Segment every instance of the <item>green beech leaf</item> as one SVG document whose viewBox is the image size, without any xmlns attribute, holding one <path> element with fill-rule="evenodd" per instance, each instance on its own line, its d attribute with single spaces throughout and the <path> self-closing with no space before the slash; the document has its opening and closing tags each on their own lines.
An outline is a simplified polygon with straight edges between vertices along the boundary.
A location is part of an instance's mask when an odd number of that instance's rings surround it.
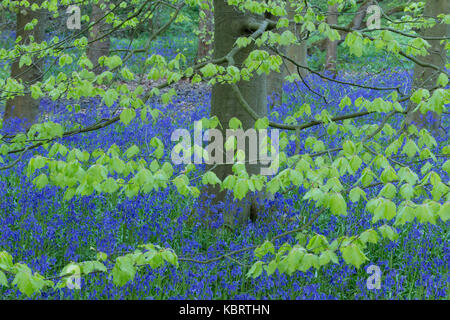
<svg viewBox="0 0 450 320">
<path fill-rule="evenodd" d="M 364 262 L 368 260 L 368 259 L 358 246 L 354 244 L 350 244 L 346 246 L 345 246 L 340 249 L 344 260 L 347 264 L 350 264 L 354 266 L 358 269 Z"/>
</svg>

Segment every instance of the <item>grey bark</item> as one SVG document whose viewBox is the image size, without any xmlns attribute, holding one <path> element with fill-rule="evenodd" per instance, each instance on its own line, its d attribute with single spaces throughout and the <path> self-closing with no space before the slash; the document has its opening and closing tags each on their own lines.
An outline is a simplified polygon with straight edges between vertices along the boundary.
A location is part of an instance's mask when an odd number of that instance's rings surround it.
<svg viewBox="0 0 450 320">
<path fill-rule="evenodd" d="M 45 28 L 45 19 L 46 15 L 43 10 L 32 11 L 30 8 L 33 3 L 41 4 L 41 1 L 30 1 L 30 7 L 21 9 L 16 16 L 16 37 L 22 37 L 20 44 L 30 44 L 30 36 L 34 36 L 34 42 L 39 43 L 44 40 Z M 38 117 L 40 100 L 36 100 L 32 98 L 30 93 L 26 93 L 22 96 L 16 96 L 12 99 L 7 101 L 4 116 L 5 120 L 19 119 L 23 121 L 22 123 L 23 129 L 28 129 L 31 125 L 35 123 Z M 21 81 L 25 87 L 25 92 L 29 92 L 30 86 L 37 82 L 42 80 L 43 74 L 43 60 L 36 56 L 32 57 L 32 64 L 29 66 L 24 65 L 20 68 L 20 57 L 13 62 L 11 70 L 11 78 Z M 38 24 L 31 30 L 25 30 L 24 27 L 34 19 L 38 19 Z"/>
<path fill-rule="evenodd" d="M 367 14 L 367 9 L 370 5 L 376 3 L 372 0 L 366 0 L 362 3 L 361 3 L 351 22 L 345 27 L 351 29 L 359 30 L 364 28 L 364 20 Z M 320 51 L 324 51 L 327 47 L 328 39 L 326 38 L 317 41 L 310 45 L 310 49 L 318 48 Z M 341 38 L 337 43 L 338 45 L 342 43 L 347 35 L 347 31 L 339 31 Z"/>
<path fill-rule="evenodd" d="M 299 44 L 287 46 L 286 50 L 287 56 L 294 60 L 299 64 L 303 66 L 307 66 L 307 40 L 302 40 L 301 27 L 294 24 L 290 24 L 289 28 L 292 33 L 296 36 L 299 41 Z M 296 13 L 295 10 L 296 8 L 288 1 L 286 7 L 288 15 L 288 19 L 293 19 Z M 287 73 L 292 74 L 297 73 L 297 67 L 293 64 L 286 60 Z M 304 79 L 309 73 L 306 69 L 300 68 L 300 74 Z"/>
<path fill-rule="evenodd" d="M 426 114 L 422 114 L 419 110 L 415 111 L 416 105 L 411 102 L 408 106 L 408 114 L 406 120 L 406 125 L 414 124 L 419 127 L 424 127 L 433 131 L 439 130 L 441 123 L 441 118 L 436 113 Z M 422 61 L 428 64 L 432 64 L 439 67 L 444 70 L 447 60 L 447 52 L 445 48 L 445 42 L 441 43 L 441 40 L 427 40 L 431 46 L 428 50 L 429 55 L 417 57 Z M 430 90 L 436 86 L 436 82 L 440 72 L 430 68 L 421 66 L 416 64 L 414 69 L 413 88 L 424 88 Z M 444 0 L 427 0 L 424 10 L 424 16 L 429 16 L 436 17 L 441 13 L 449 14 L 450 5 L 450 1 Z M 425 28 L 420 31 L 420 35 L 424 37 L 448 37 L 450 34 L 450 26 L 443 23 L 437 23 L 433 28 Z"/>
<path fill-rule="evenodd" d="M 337 73 L 337 68 L 336 64 L 337 60 L 337 51 L 338 41 L 332 41 L 329 39 L 327 39 L 326 59 L 325 68 L 325 69 L 332 72 Z M 338 21 L 338 6 L 336 5 L 332 5 L 334 6 L 329 5 L 328 12 L 327 23 L 337 25 Z"/>
<path fill-rule="evenodd" d="M 271 71 L 267 77 L 267 94 L 271 96 L 272 100 L 271 108 L 278 102 L 282 102 L 283 88 L 283 81 L 287 74 L 287 72 L 285 64 L 283 64 L 278 68 L 280 68 L 280 72 Z M 286 48 L 283 46 L 277 46 L 277 50 L 284 54 L 286 53 Z M 267 48 L 267 51 L 272 54 L 277 54 L 269 48 Z M 286 29 L 284 28 L 282 29 L 276 32 L 283 33 Z M 273 20 L 275 18 L 269 17 Z"/>
<path fill-rule="evenodd" d="M 274 72 L 270 73 L 267 80 L 267 92 L 270 96 L 272 94 L 275 101 L 281 101 L 283 90 L 283 81 L 286 76 L 298 72 L 297 66 L 287 61 L 284 62 L 280 68 L 280 73 Z M 307 52 L 308 48 L 306 40 L 302 40 L 299 45 L 280 46 L 277 50 L 291 58 L 303 66 L 308 66 L 307 59 Z M 296 14 L 294 6 L 288 1 L 286 1 L 286 8 L 288 15 L 288 19 L 292 20 Z M 289 27 L 289 31 L 296 35 L 297 39 L 301 40 L 300 28 L 292 23 Z M 300 75 L 305 78 L 309 73 L 306 69 L 300 68 Z M 286 30 L 283 29 L 278 31 L 280 34 Z"/>
<path fill-rule="evenodd" d="M 253 15 L 245 14 L 228 5 L 226 1 L 222 0 L 214 0 L 214 23 L 215 27 L 214 38 L 214 58 L 224 57 L 232 49 L 235 42 L 239 37 L 252 34 L 246 27 L 249 22 L 260 21 L 263 17 Z M 217 116 L 223 127 L 222 131 L 223 137 L 226 137 L 225 128 L 228 128 L 229 120 L 234 117 L 238 118 L 242 123 L 244 131 L 250 128 L 254 128 L 255 121 L 241 106 L 238 99 L 233 92 L 230 85 L 217 83 L 212 87 L 211 112 L 210 116 Z M 251 107 L 262 117 L 267 116 L 267 108 L 266 99 L 267 95 L 266 86 L 266 76 L 254 74 L 250 81 L 241 81 L 237 84 L 244 97 Z M 234 226 L 236 216 L 238 224 L 243 224 L 247 222 L 249 218 L 254 217 L 258 211 L 257 204 L 257 197 L 264 198 L 265 195 L 254 197 L 247 193 L 247 197 L 240 201 L 235 203 L 237 206 L 233 208 L 227 208 L 223 213 L 224 223 L 229 226 Z M 218 165 L 213 171 L 223 181 L 227 176 L 232 174 L 232 164 Z M 214 203 L 225 202 L 226 198 L 226 192 L 220 191 L 218 187 L 208 187 L 205 192 L 210 195 L 215 195 Z M 240 67 L 249 53 L 255 49 L 255 45 L 251 45 L 240 51 L 235 57 L 235 65 Z M 249 175 L 254 174 L 259 174 L 261 166 L 258 164 L 251 165 L 247 164 L 246 168 Z M 246 154 L 248 151 L 248 142 L 246 145 Z"/>
<path fill-rule="evenodd" d="M 267 77 L 267 94 L 272 96 L 272 103 L 270 107 L 272 108 L 277 102 L 281 102 L 282 101 L 283 91 L 283 85 L 284 79 L 287 73 L 287 71 L 284 64 L 283 63 L 280 67 L 280 72 L 276 72 L 272 71 Z M 283 53 L 284 53 L 285 49 L 286 48 L 279 48 L 277 49 Z"/>
<path fill-rule="evenodd" d="M 89 32 L 88 40 L 90 43 L 87 48 L 87 56 L 94 66 L 93 72 L 97 74 L 102 73 L 105 69 L 104 67 L 100 66 L 98 61 L 100 57 L 105 56 L 109 56 L 110 46 L 110 36 L 103 37 L 103 35 L 107 33 L 110 26 L 105 21 L 106 17 L 103 21 L 95 25 Z M 105 2 L 101 0 L 96 4 L 92 4 L 92 10 L 90 18 L 90 23 L 92 23 L 99 20 L 105 15 L 105 11 L 101 8 L 101 4 Z"/>
<path fill-rule="evenodd" d="M 199 29 L 198 46 L 197 55 L 196 59 L 197 63 L 208 57 L 213 49 L 213 41 L 212 37 L 214 30 L 214 19 L 213 10 L 209 9 L 204 9 L 200 8 L 200 11 L 204 13 L 205 17 L 199 17 Z"/>
<path fill-rule="evenodd" d="M 349 28 L 358 30 L 363 28 L 364 17 L 365 18 L 367 14 L 367 10 L 369 6 L 375 3 L 373 0 L 365 0 L 360 6 L 355 14 L 355 15 L 351 22 L 347 27 Z"/>
</svg>

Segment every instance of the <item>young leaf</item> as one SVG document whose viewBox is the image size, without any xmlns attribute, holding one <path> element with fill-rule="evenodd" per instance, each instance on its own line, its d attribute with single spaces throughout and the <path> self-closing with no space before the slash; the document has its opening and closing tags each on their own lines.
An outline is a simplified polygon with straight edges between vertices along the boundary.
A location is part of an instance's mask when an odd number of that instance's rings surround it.
<svg viewBox="0 0 450 320">
<path fill-rule="evenodd" d="M 358 246 L 354 244 L 350 244 L 346 246 L 345 246 L 340 249 L 344 260 L 347 264 L 350 264 L 354 266 L 358 269 L 364 262 L 368 260 L 368 259 Z"/>
</svg>

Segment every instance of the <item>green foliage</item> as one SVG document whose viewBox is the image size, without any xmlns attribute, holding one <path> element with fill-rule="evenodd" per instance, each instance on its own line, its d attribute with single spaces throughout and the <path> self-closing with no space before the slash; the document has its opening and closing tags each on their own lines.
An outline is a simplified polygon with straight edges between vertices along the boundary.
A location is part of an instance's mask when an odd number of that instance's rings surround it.
<svg viewBox="0 0 450 320">
<path fill-rule="evenodd" d="M 141 245 L 145 251 L 137 250 L 132 253 L 117 257 L 112 268 L 107 268 L 103 262 L 108 258 L 105 253 L 97 252 L 97 260 L 90 261 L 86 261 L 79 263 L 71 263 L 64 267 L 58 278 L 59 282 L 55 283 L 51 280 L 46 278 L 38 273 L 33 273 L 31 269 L 26 265 L 22 263 L 13 263 L 13 259 L 11 255 L 4 251 L 0 252 L 0 285 L 9 287 L 8 276 L 15 276 L 10 285 L 15 286 L 23 293 L 30 297 L 48 287 L 61 288 L 66 287 L 69 280 L 84 276 L 93 273 L 110 273 L 113 279 L 114 284 L 118 286 L 123 286 L 128 282 L 133 280 L 139 268 L 148 265 L 154 269 L 163 267 L 167 263 L 168 263 L 178 268 L 178 256 L 171 250 L 162 248 L 152 244 Z"/>
<path fill-rule="evenodd" d="M 148 148 L 153 148 L 148 160 L 140 156 L 140 146 L 134 145 L 122 151 L 115 144 L 108 150 L 87 151 L 70 148 L 57 142 L 61 137 L 95 130 L 118 121 L 128 126 L 141 111 L 141 121 L 145 121 L 148 111 L 154 120 L 160 112 L 145 105 L 150 97 L 159 96 L 163 104 L 171 103 L 176 93 L 173 88 L 163 89 L 190 77 L 197 82 L 205 80 L 211 84 L 222 83 L 239 93 L 237 83 L 250 80 L 257 75 L 279 72 L 283 62 L 282 57 L 267 50 L 269 46 L 284 47 L 297 44 L 300 39 L 292 31 L 283 29 L 297 22 L 300 32 L 336 40 L 341 37 L 337 29 L 325 23 L 323 15 L 310 7 L 302 14 L 304 4 L 300 3 L 292 21 L 282 18 L 274 25 L 268 21 L 258 26 L 251 36 L 245 35 L 236 39 L 236 45 L 224 57 L 194 66 L 187 66 L 186 56 L 179 52 L 171 59 L 152 52 L 138 67 L 127 67 L 127 59 L 141 51 L 130 46 L 130 56 L 114 54 L 100 58 L 98 62 L 106 69 L 99 76 L 90 71 L 96 62 L 87 61 L 84 52 L 88 44 L 86 37 L 72 37 L 61 41 L 56 37 L 42 43 L 16 41 L 11 50 L 0 50 L 0 60 L 18 59 L 20 67 L 30 66 L 35 58 L 52 58 L 60 69 L 73 68 L 70 72 L 56 72 L 28 87 L 20 81 L 9 76 L 0 78 L 1 99 L 9 99 L 18 94 L 29 94 L 34 100 L 43 98 L 77 100 L 97 98 L 108 107 L 120 112 L 117 117 L 100 121 L 91 127 L 81 128 L 76 124 L 59 124 L 47 121 L 33 125 L 27 132 L 8 137 L 7 143 L 2 142 L 0 150 L 3 156 L 26 151 L 42 145 L 47 152 L 46 156 L 36 154 L 28 163 L 27 174 L 39 190 L 51 184 L 65 190 L 64 199 L 101 193 L 124 195 L 132 199 L 135 195 L 174 186 L 180 195 L 198 197 L 201 191 L 193 184 L 190 166 L 177 173 L 165 157 L 170 152 L 159 137 L 150 137 Z M 399 237 L 398 229 L 416 218 L 419 223 L 432 224 L 449 220 L 449 187 L 443 172 L 449 173 L 449 161 L 439 168 L 424 164 L 420 177 L 410 169 L 411 164 L 397 161 L 404 156 L 407 161 L 436 159 L 436 141 L 427 130 L 410 125 L 406 131 L 398 132 L 385 121 L 379 125 L 357 124 L 351 121 L 356 115 L 341 119 L 334 117 L 327 109 L 311 118 L 311 106 L 306 102 L 291 116 L 278 123 L 254 115 L 242 97 L 241 106 L 253 116 L 256 130 L 274 127 L 298 131 L 319 125 L 325 126 L 328 135 L 343 134 L 337 148 L 329 148 L 321 137 L 310 135 L 305 139 L 302 153 L 288 156 L 289 137 L 286 132 L 281 133 L 279 153 L 274 163 L 281 168 L 272 178 L 247 173 L 242 150 L 236 151 L 232 174 L 221 181 L 213 171 L 202 172 L 200 181 L 204 185 L 213 185 L 232 192 L 239 201 L 252 192 L 264 190 L 271 194 L 285 192 L 293 187 L 303 187 L 306 191 L 302 199 L 312 201 L 319 213 L 328 212 L 340 218 L 347 215 L 349 201 L 356 203 L 363 202 L 363 209 L 372 215 L 372 223 L 385 223 L 376 229 L 363 230 L 359 236 L 333 235 L 334 239 L 318 234 L 299 234 L 295 244 L 284 243 L 277 249 L 273 240 L 267 240 L 253 252 L 257 260 L 247 272 L 248 277 L 257 278 L 265 272 L 270 276 L 276 271 L 290 275 L 339 262 L 340 256 L 346 264 L 359 268 L 368 260 L 368 251 L 382 239 L 394 241 Z M 390 56 L 415 62 L 415 57 L 423 56 L 430 45 L 425 39 L 415 35 L 413 29 L 424 25 L 423 18 L 418 21 L 378 30 L 371 35 L 361 31 L 352 30 L 346 34 L 343 44 L 350 56 L 359 58 L 368 53 L 388 52 Z M 98 252 L 96 260 L 72 263 L 61 271 L 61 280 L 72 276 L 71 267 L 79 267 L 82 276 L 93 273 L 109 273 L 116 285 L 123 286 L 134 278 L 140 267 L 160 268 L 167 263 L 178 268 L 178 258 L 174 251 L 147 244 L 144 249 L 115 258 L 113 268 L 106 267 L 107 255 Z M 0 252 L 0 285 L 16 287 L 29 297 L 49 287 L 64 287 L 64 282 L 55 283 L 20 263 L 13 263 L 12 257 L 6 252 Z M 448 75 L 439 71 L 436 90 L 417 88 L 405 100 L 417 105 L 417 112 L 443 115 L 449 102 Z M 359 96 L 353 101 L 348 96 L 338 102 L 341 109 L 351 108 L 358 112 L 387 118 L 406 113 L 398 100 L 398 89 L 388 97 L 371 100 Z M 140 21 L 151 18 L 145 2 L 133 0 L 130 5 L 120 6 L 119 13 L 109 13 L 107 20 L 116 30 L 137 29 Z M 169 32 L 192 30 L 194 11 L 202 1 L 184 1 L 185 8 L 178 7 L 178 2 L 165 6 L 160 14 L 169 25 Z M 228 3 L 257 14 L 269 13 L 276 17 L 286 17 L 285 3 L 232 0 Z M 13 10 L 30 7 L 30 3 L 4 0 L 1 7 Z M 146 92 L 144 87 L 129 85 L 136 79 L 144 79 L 159 83 Z M 57 16 L 58 2 L 44 1 L 41 7 Z M 243 121 L 233 116 L 227 126 L 232 129 L 243 129 Z M 233 57 L 242 52 L 248 53 L 242 65 L 235 65 Z M 236 150 L 236 138 L 232 137 L 225 142 L 225 150 Z M 219 120 L 213 117 L 202 121 L 210 127 L 217 127 Z M 204 158 L 205 152 L 202 148 L 194 147 L 185 152 L 200 154 Z M 346 174 L 356 178 L 354 183 L 343 186 Z M 364 190 L 380 186 L 380 191 L 376 195 Z M 29 30 L 39 27 L 34 21 L 25 27 Z M 448 157 L 450 147 L 445 146 L 441 153 Z M 298 76 L 292 75 L 286 81 L 298 80 Z M 407 10 L 419 11 L 417 4 Z M 80 106 L 69 106 L 68 110 L 77 110 Z M 64 50 L 69 45 L 76 53 Z M 262 261 L 268 254 L 273 259 Z M 449 23 L 446 15 L 443 23 Z"/>
</svg>

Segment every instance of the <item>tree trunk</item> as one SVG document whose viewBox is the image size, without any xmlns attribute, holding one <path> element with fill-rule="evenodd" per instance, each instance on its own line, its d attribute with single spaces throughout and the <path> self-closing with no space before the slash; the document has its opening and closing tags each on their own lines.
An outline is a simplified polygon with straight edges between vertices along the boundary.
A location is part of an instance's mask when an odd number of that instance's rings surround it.
<svg viewBox="0 0 450 320">
<path fill-rule="evenodd" d="M 301 41 L 301 36 L 300 27 L 294 24 L 290 24 L 289 28 L 292 33 L 296 36 L 300 43 L 297 45 L 291 45 L 286 48 L 287 56 L 294 60 L 299 64 L 303 66 L 307 66 L 307 44 L 306 40 Z M 295 11 L 296 7 L 291 4 L 291 2 L 287 1 L 286 7 L 288 15 L 288 19 L 291 20 L 293 19 L 296 13 Z M 297 73 L 297 67 L 293 64 L 288 61 L 286 61 L 287 70 L 288 74 L 292 74 Z M 300 68 L 300 77 L 306 77 L 309 73 L 306 69 Z"/>
<path fill-rule="evenodd" d="M 4 15 L 6 10 L 5 11 L 0 3 L 0 27 L 4 27 L 1 25 L 4 23 L 5 19 Z"/>
<path fill-rule="evenodd" d="M 332 41 L 329 39 L 327 39 L 327 45 L 326 60 L 325 69 L 334 73 L 335 74 L 337 73 L 337 69 L 336 65 L 337 59 L 337 49 L 338 41 Z M 336 5 L 329 5 L 328 12 L 327 23 L 337 25 L 338 23 L 338 6 Z"/>
<path fill-rule="evenodd" d="M 214 58 L 224 57 L 232 48 L 235 42 L 240 36 L 247 36 L 252 32 L 245 29 L 249 21 L 261 21 L 263 17 L 243 13 L 232 6 L 229 6 L 225 0 L 214 0 L 214 22 L 215 26 L 214 39 Z M 232 90 L 230 85 L 217 83 L 212 88 L 211 111 L 210 117 L 217 116 L 223 127 L 221 130 L 224 142 L 226 138 L 225 130 L 228 126 L 229 120 L 234 117 L 238 118 L 242 123 L 244 131 L 250 128 L 254 128 L 255 121 L 241 106 L 238 99 Z M 243 96 L 251 107 L 262 117 L 267 116 L 267 105 L 266 76 L 255 74 L 250 81 L 241 81 L 237 84 Z M 249 194 L 242 201 L 233 201 L 234 207 L 223 209 L 223 216 L 225 225 L 234 226 L 237 218 L 237 224 L 244 224 L 257 210 L 256 197 Z M 218 187 L 207 187 L 206 194 L 215 196 L 213 203 L 226 202 L 226 192 L 220 191 Z M 232 164 L 218 165 L 213 171 L 223 181 L 227 176 L 232 174 Z M 240 67 L 249 53 L 256 48 L 253 44 L 241 50 L 235 57 L 235 65 Z M 246 168 L 249 175 L 260 174 L 261 164 L 247 164 Z M 248 155 L 248 143 L 246 143 L 245 150 Z"/>
<path fill-rule="evenodd" d="M 439 130 L 441 123 L 440 116 L 434 113 L 422 114 L 419 110 L 413 111 L 417 105 L 411 102 L 408 107 L 409 114 L 406 119 L 406 125 L 414 124 L 419 127 L 424 127 L 433 131 Z M 416 64 L 414 69 L 413 88 L 424 88 L 430 90 L 435 86 L 440 72 L 430 68 L 420 66 Z M 428 50 L 429 55 L 418 58 L 425 63 L 435 65 L 445 70 L 447 58 L 447 52 L 445 48 L 445 42 L 441 44 L 441 40 L 427 40 L 431 46 Z M 437 17 L 440 13 L 449 14 L 450 2 L 446 0 L 427 0 L 424 10 L 424 16 Z M 422 37 L 448 37 L 450 33 L 450 25 L 442 23 L 437 23 L 433 28 L 424 28 L 420 33 Z"/>
<path fill-rule="evenodd" d="M 198 47 L 196 61 L 197 64 L 202 61 L 208 57 L 212 54 L 213 46 L 214 19 L 213 11 L 212 8 L 208 9 L 204 9 L 200 8 L 200 12 L 205 15 L 200 14 L 199 21 L 199 26 Z M 213 4 L 208 4 L 211 6 Z"/>
<path fill-rule="evenodd" d="M 30 7 L 26 8 L 21 8 L 20 12 L 17 12 L 16 21 L 16 38 L 21 37 L 20 44 L 30 44 L 30 36 L 34 37 L 34 42 L 39 43 L 44 40 L 45 28 L 45 14 L 43 10 L 32 11 L 30 8 L 33 3 L 41 4 L 41 1 L 30 1 Z M 7 101 L 5 110 L 4 119 L 6 120 L 21 119 L 20 127 L 27 130 L 32 124 L 36 122 L 39 112 L 39 107 L 40 101 L 33 99 L 30 93 L 26 93 L 22 96 L 16 96 L 12 99 Z M 37 82 L 42 80 L 43 74 L 43 60 L 35 56 L 31 58 L 33 63 L 29 66 L 23 65 L 21 68 L 19 65 L 20 57 L 13 62 L 11 70 L 11 77 L 23 83 L 25 92 L 29 92 L 30 86 Z M 38 19 L 38 24 L 31 30 L 25 30 L 24 27 L 34 19 Z"/>
<path fill-rule="evenodd" d="M 368 7 L 374 3 L 376 3 L 372 0 L 365 0 L 359 7 L 357 12 L 356 12 L 354 17 L 351 22 L 347 27 L 351 29 L 354 29 L 359 30 L 363 28 L 363 23 L 366 16 Z M 346 34 L 345 32 L 344 37 Z"/>
<path fill-rule="evenodd" d="M 363 29 L 365 25 L 363 23 L 366 16 L 368 7 L 373 3 L 373 0 L 365 0 L 359 7 L 352 20 L 346 27 L 347 28 L 358 30 Z M 326 38 L 317 41 L 312 44 L 310 49 L 312 50 L 318 48 L 321 52 L 327 49 L 328 38 Z M 339 31 L 341 36 L 341 40 L 337 41 L 337 45 L 341 44 L 345 39 L 347 32 L 343 31 Z"/>
<path fill-rule="evenodd" d="M 284 79 L 287 74 L 286 68 L 283 63 L 280 67 L 280 72 L 276 72 L 272 71 L 267 77 L 267 94 L 271 97 L 271 101 L 270 106 L 271 108 L 278 103 L 282 103 L 283 91 L 283 85 Z M 284 54 L 285 48 L 281 47 L 277 49 Z"/>
<path fill-rule="evenodd" d="M 105 22 L 104 18 L 103 21 L 97 24 L 89 31 L 89 35 L 88 40 L 89 44 L 87 48 L 87 56 L 94 66 L 93 72 L 98 75 L 98 74 L 102 73 L 105 69 L 99 65 L 98 61 L 100 57 L 105 56 L 109 56 L 110 46 L 110 36 L 102 36 L 107 33 L 110 26 Z M 105 15 L 105 11 L 100 7 L 104 2 L 101 0 L 99 0 L 98 4 L 93 4 L 90 19 L 90 23 L 100 20 Z"/>
<path fill-rule="evenodd" d="M 283 85 L 283 81 L 286 76 L 297 72 L 297 67 L 293 64 L 287 61 L 280 66 L 280 73 L 272 72 L 268 75 L 267 84 L 267 93 L 272 96 L 272 103 L 271 107 L 278 101 L 282 101 Z M 302 40 L 300 45 L 282 46 L 277 48 L 281 53 L 290 57 L 301 65 L 307 66 L 307 42 Z M 286 1 L 286 9 L 288 13 L 288 19 L 292 20 L 295 15 L 295 7 L 292 6 L 289 1 Z M 289 30 L 296 35 L 297 39 L 301 40 L 300 29 L 295 25 L 290 25 Z M 305 69 L 300 68 L 300 76 L 305 77 L 310 73 Z M 278 31 L 280 34 L 286 30 L 283 29 Z"/>
<path fill-rule="evenodd" d="M 271 98 L 270 109 L 277 103 L 282 101 L 283 89 L 283 83 L 284 79 L 287 75 L 287 71 L 285 66 L 283 63 L 280 67 L 280 72 L 271 71 L 267 77 L 267 93 Z M 286 46 L 278 46 L 277 49 L 279 51 L 283 54 L 286 54 Z M 267 51 L 272 54 L 277 54 L 270 49 L 271 48 L 266 48 Z M 272 20 L 278 20 L 277 17 L 272 16 L 268 17 Z M 281 34 L 287 29 L 283 28 L 283 29 L 277 31 Z"/>
</svg>

